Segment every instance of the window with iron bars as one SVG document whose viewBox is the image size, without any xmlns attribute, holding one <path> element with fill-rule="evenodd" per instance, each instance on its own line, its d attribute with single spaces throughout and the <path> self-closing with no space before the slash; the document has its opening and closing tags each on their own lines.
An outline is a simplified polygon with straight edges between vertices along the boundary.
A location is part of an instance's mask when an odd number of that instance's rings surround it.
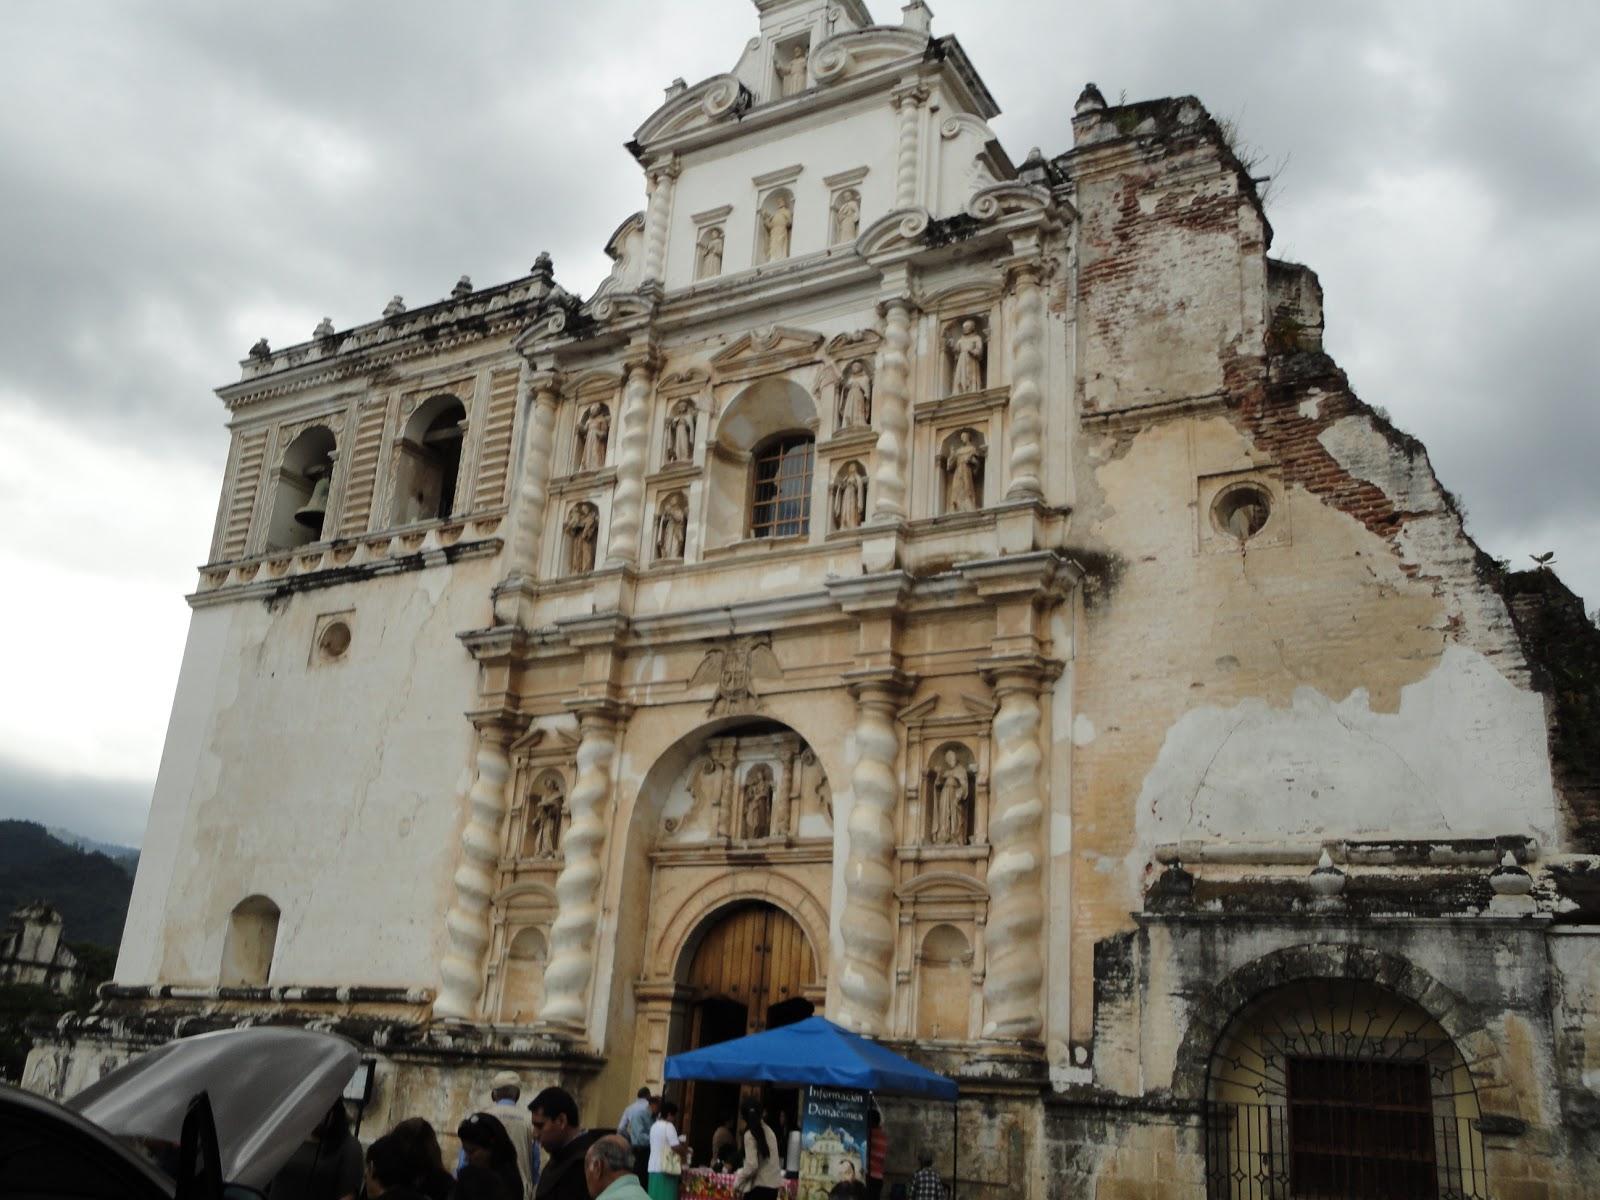
<svg viewBox="0 0 1600 1200">
<path fill-rule="evenodd" d="M 814 441 L 809 435 L 789 434 L 773 439 L 757 450 L 754 459 L 753 490 L 751 510 L 750 536 L 756 538 L 774 538 L 800 536 L 808 534 L 814 459 Z"/>
</svg>

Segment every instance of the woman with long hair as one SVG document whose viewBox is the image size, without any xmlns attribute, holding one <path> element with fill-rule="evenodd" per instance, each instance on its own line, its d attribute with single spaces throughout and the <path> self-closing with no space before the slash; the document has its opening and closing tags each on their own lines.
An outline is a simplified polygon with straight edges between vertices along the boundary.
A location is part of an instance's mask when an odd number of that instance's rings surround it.
<svg viewBox="0 0 1600 1200">
<path fill-rule="evenodd" d="M 442 1152 L 435 1130 L 425 1118 L 411 1117 L 398 1122 L 391 1131 L 391 1135 L 398 1139 L 405 1148 L 412 1167 L 412 1186 L 431 1200 L 448 1200 L 455 1182 L 444 1166 Z"/>
<path fill-rule="evenodd" d="M 744 1119 L 744 1163 L 735 1179 L 735 1191 L 749 1200 L 776 1200 L 783 1181 L 783 1167 L 777 1134 L 763 1118 L 759 1104 L 753 1100 L 747 1100 L 740 1110 Z"/>
<path fill-rule="evenodd" d="M 343 1100 L 335 1102 L 274 1178 L 268 1188 L 269 1200 L 353 1200 L 361 1190 L 365 1172 L 365 1161 L 360 1143 L 351 1135 Z"/>
<path fill-rule="evenodd" d="M 510 1200 L 523 1200 L 523 1189 L 514 1148 L 503 1124 L 493 1116 L 482 1112 L 470 1114 L 458 1127 L 457 1135 L 469 1166 L 492 1173 L 500 1179 Z"/>
</svg>

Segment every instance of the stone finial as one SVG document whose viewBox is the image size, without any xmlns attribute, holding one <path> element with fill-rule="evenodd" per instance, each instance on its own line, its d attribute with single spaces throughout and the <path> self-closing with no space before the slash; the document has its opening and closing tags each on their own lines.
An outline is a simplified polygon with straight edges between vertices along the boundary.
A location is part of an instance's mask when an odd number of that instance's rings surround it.
<svg viewBox="0 0 1600 1200">
<path fill-rule="evenodd" d="M 1049 175 L 1049 166 L 1040 148 L 1036 146 L 1031 148 L 1026 158 L 1018 169 L 1019 176 L 1031 183 L 1045 183 Z"/>
<path fill-rule="evenodd" d="M 902 7 L 903 23 L 904 28 L 911 29 L 927 34 L 931 29 L 933 12 L 923 0 L 913 0 Z"/>
<path fill-rule="evenodd" d="M 553 261 L 548 251 L 541 251 L 537 256 L 530 272 L 534 278 L 548 284 L 553 280 Z"/>
<path fill-rule="evenodd" d="M 263 362 L 271 359 L 272 353 L 267 337 L 262 337 L 249 349 L 249 357 L 259 362 Z"/>
<path fill-rule="evenodd" d="M 330 317 L 324 316 L 312 332 L 315 340 L 324 340 L 334 336 L 335 330 Z"/>
<path fill-rule="evenodd" d="M 683 77 L 675 77 L 665 89 L 665 95 L 667 100 L 671 100 L 684 93 L 687 89 L 687 84 Z"/>
<path fill-rule="evenodd" d="M 1076 101 L 1074 111 L 1076 116 L 1083 116 L 1104 111 L 1108 107 L 1105 98 L 1094 82 L 1088 82 Z"/>
<path fill-rule="evenodd" d="M 1519 865 L 1513 852 L 1507 848 L 1499 864 L 1490 874 L 1490 885 L 1497 897 L 1514 896 L 1527 896 L 1532 890 L 1533 881 L 1530 873 Z"/>
<path fill-rule="evenodd" d="M 1328 850 L 1324 848 L 1321 853 L 1317 865 L 1310 874 L 1309 884 L 1314 895 L 1323 900 L 1329 900 L 1341 894 L 1347 881 L 1346 874 L 1334 865 Z"/>
<path fill-rule="evenodd" d="M 459 300 L 469 296 L 474 290 L 472 282 L 469 275 L 463 273 L 451 290 L 452 298 Z"/>
<path fill-rule="evenodd" d="M 384 318 L 391 318 L 403 314 L 407 309 L 400 294 L 395 294 L 384 308 L 383 313 Z"/>
</svg>

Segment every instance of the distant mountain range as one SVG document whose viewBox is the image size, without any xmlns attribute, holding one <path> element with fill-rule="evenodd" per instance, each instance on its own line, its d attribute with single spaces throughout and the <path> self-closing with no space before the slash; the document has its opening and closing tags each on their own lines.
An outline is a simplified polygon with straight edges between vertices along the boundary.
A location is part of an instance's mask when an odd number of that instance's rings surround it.
<svg viewBox="0 0 1600 1200">
<path fill-rule="evenodd" d="M 70 942 L 91 942 L 114 950 L 119 944 L 131 894 L 133 865 L 137 862 L 137 852 L 125 847 L 107 846 L 104 853 L 89 839 L 75 839 L 91 849 L 64 839 L 75 835 L 54 836 L 44 826 L 28 821 L 0 820 L 0 920 L 19 906 L 40 899 L 55 907 L 63 917 L 65 939 Z"/>
<path fill-rule="evenodd" d="M 140 852 L 138 848 L 98 841 L 62 828 L 46 826 L 46 832 L 56 840 L 86 851 L 102 854 L 116 862 L 126 870 L 131 877 L 137 868 Z"/>
</svg>

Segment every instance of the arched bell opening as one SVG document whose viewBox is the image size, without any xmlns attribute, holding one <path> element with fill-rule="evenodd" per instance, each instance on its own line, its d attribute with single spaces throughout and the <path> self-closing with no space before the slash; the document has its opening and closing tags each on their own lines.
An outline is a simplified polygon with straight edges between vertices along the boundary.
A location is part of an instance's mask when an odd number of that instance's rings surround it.
<svg viewBox="0 0 1600 1200">
<path fill-rule="evenodd" d="M 1360 980 L 1319 978 L 1291 982 L 1261 995 L 1236 1013 L 1214 1046 L 1206 1075 L 1207 1196 L 1212 1200 L 1271 1200 L 1279 1196 L 1476 1198 L 1489 1196 L 1475 1087 L 1466 1063 L 1450 1035 L 1421 1007 L 1380 986 Z"/>
<path fill-rule="evenodd" d="M 465 405 L 453 395 L 441 394 L 426 401 L 413 413 L 396 445 L 394 524 L 401 524 L 448 519 L 455 510 L 466 423 Z"/>
<path fill-rule="evenodd" d="M 323 539 L 337 445 L 333 433 L 326 426 L 316 425 L 302 431 L 288 445 L 279 464 L 266 543 L 268 551 L 293 548 Z"/>
</svg>

